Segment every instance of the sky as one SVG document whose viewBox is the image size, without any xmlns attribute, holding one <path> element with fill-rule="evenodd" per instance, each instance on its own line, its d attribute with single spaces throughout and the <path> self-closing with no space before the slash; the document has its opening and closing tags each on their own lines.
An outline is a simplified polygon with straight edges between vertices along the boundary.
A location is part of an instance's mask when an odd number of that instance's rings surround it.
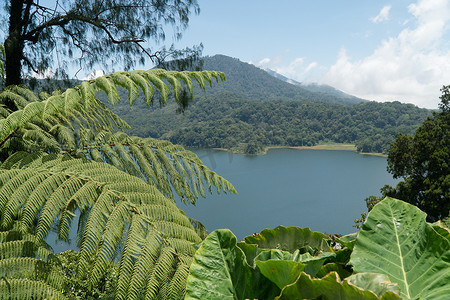
<svg viewBox="0 0 450 300">
<path fill-rule="evenodd" d="M 211 56 L 217 54 L 227 55 L 263 68 L 269 68 L 287 77 L 301 82 L 327 84 L 345 92 L 365 99 L 379 101 L 398 101 L 432 109 L 437 108 L 442 86 L 450 84 L 450 0 L 418 0 L 414 1 L 398 0 L 377 1 L 373 0 L 315 0 L 230 0 L 226 1 L 212 0 L 198 0 L 201 10 L 200 14 L 191 16 L 189 26 L 175 46 L 181 48 L 202 43 L 204 47 L 203 54 Z M 172 42 L 169 37 L 165 42 Z"/>
</svg>

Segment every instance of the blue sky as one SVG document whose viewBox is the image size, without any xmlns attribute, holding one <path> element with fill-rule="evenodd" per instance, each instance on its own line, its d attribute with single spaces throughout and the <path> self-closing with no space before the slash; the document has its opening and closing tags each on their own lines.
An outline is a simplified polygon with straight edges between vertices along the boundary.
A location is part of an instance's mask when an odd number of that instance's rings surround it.
<svg viewBox="0 0 450 300">
<path fill-rule="evenodd" d="M 193 15 L 182 40 L 174 44 L 180 48 L 200 43 L 204 45 L 204 55 L 224 54 L 256 65 L 263 68 L 270 68 L 290 78 L 303 82 L 316 82 L 331 85 L 350 94 L 376 101 L 397 101 L 413 103 L 420 107 L 437 108 L 442 85 L 450 83 L 450 0 L 419 0 L 413 1 L 399 0 L 383 1 L 365 0 L 351 1 L 319 0 L 315 1 L 303 0 L 239 0 L 198 0 L 201 10 L 200 15 Z M 171 42 L 169 35 L 166 42 Z"/>
<path fill-rule="evenodd" d="M 310 0 L 198 0 L 201 10 L 200 15 L 193 15 L 181 41 L 174 42 L 177 49 L 204 43 L 204 55 L 224 54 L 263 68 L 269 68 L 297 81 L 308 83 L 313 82 L 330 85 L 347 93 L 370 100 L 383 101 L 398 101 L 412 103 L 420 107 L 437 108 L 442 85 L 450 85 L 450 0 Z M 169 46 L 173 41 L 168 30 L 166 42 Z M 41 0 L 46 3 L 55 1 Z M 149 46 L 155 46 L 151 40 Z M 92 71 L 85 70 L 86 75 Z"/>
</svg>

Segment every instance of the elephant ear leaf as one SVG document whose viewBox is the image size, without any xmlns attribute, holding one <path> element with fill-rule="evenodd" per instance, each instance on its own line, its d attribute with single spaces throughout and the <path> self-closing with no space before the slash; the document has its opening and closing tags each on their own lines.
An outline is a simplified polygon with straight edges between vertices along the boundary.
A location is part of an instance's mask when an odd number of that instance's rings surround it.
<svg viewBox="0 0 450 300">
<path fill-rule="evenodd" d="M 376 300 L 381 299 L 386 300 L 390 299 L 395 300 L 401 300 L 400 296 L 391 291 L 386 291 L 380 298 L 376 294 L 369 290 L 364 290 L 345 280 L 341 282 L 336 272 L 329 273 L 328 275 L 321 279 L 313 279 L 307 274 L 302 272 L 296 282 L 290 285 L 287 285 L 282 291 L 280 297 L 276 298 L 281 300 L 288 299 L 322 299 L 345 300 Z"/>
<path fill-rule="evenodd" d="M 351 250 L 353 250 L 354 245 L 356 241 L 357 235 L 359 233 L 354 233 L 350 234 L 340 237 L 338 240 L 342 245 L 350 249 Z"/>
<path fill-rule="evenodd" d="M 436 231 L 444 237 L 449 240 L 450 240 L 450 229 L 444 226 L 441 221 L 438 221 L 434 223 L 430 225 L 432 225 L 434 230 Z"/>
<path fill-rule="evenodd" d="M 186 299 L 272 299 L 281 292 L 278 287 L 262 275 L 258 270 L 253 268 L 247 263 L 247 259 L 242 249 L 237 246 L 236 238 L 232 232 L 226 229 L 220 229 L 209 234 L 195 254 L 189 272 L 186 285 Z"/>
<path fill-rule="evenodd" d="M 414 206 L 399 200 L 387 197 L 372 209 L 358 235 L 350 261 L 355 273 L 369 272 L 385 274 L 389 277 L 390 281 L 399 285 L 402 297 L 406 299 L 447 299 L 450 294 L 450 243 L 448 239 L 436 231 L 431 224 L 426 223 L 426 214 Z"/>
<path fill-rule="evenodd" d="M 312 232 L 309 228 L 289 227 L 279 226 L 273 229 L 265 229 L 258 234 L 245 237 L 245 242 L 249 244 L 257 244 L 259 248 L 268 249 L 279 249 L 293 253 L 297 250 L 308 246 L 323 252 L 330 252 L 331 250 L 326 240 L 330 238 L 326 235 L 319 232 Z"/>
<path fill-rule="evenodd" d="M 351 276 L 346 279 L 349 282 L 355 285 L 360 288 L 373 291 L 378 297 L 389 291 L 399 295 L 400 293 L 400 289 L 398 285 L 394 283 L 390 282 L 389 278 L 385 274 L 371 273 L 359 273 Z"/>
<path fill-rule="evenodd" d="M 255 259 L 255 262 L 262 274 L 273 282 L 281 289 L 285 286 L 294 282 L 298 277 L 301 271 L 305 269 L 306 265 L 299 261 L 294 260 L 298 255 L 291 254 L 290 252 L 279 250 L 274 249 L 270 250 L 265 250 L 258 255 Z"/>
</svg>

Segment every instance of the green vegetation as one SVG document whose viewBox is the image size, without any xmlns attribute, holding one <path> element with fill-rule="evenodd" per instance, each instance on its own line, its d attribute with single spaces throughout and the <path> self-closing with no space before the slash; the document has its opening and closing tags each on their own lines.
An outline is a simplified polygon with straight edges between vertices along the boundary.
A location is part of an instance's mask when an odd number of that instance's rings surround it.
<svg viewBox="0 0 450 300">
<path fill-rule="evenodd" d="M 389 149 L 388 162 L 388 171 L 393 174 L 394 178 L 402 178 L 395 188 L 387 185 L 381 189 L 383 196 L 397 197 L 417 206 L 428 214 L 428 221 L 436 221 L 450 217 L 450 109 L 448 104 L 450 100 L 450 86 L 445 86 L 441 89 L 442 93 L 440 107 L 442 111 L 433 113 L 417 130 L 413 136 L 399 133 Z M 382 199 L 372 196 L 366 199 L 368 208 L 371 209 L 376 202 Z"/>
<path fill-rule="evenodd" d="M 72 58 L 72 46 L 78 47 L 89 64 L 107 59 L 109 55 L 147 51 L 141 44 L 141 39 L 163 37 L 162 22 L 186 27 L 190 10 L 198 10 L 197 1 L 139 1 L 138 5 L 115 5 L 116 1 L 68 1 L 52 9 L 31 1 L 20 0 L 8 2 L 9 29 L 4 48 L 0 47 L 0 69 L 2 88 L 0 94 L 0 299 L 71 299 L 75 298 L 154 299 L 235 299 L 256 298 L 303 299 L 332 298 L 338 294 L 344 299 L 446 299 L 450 291 L 450 231 L 439 222 L 432 224 L 426 223 L 426 214 L 416 207 L 389 197 L 374 206 L 358 233 L 338 238 L 300 228 L 279 227 L 256 234 L 239 243 L 229 230 L 219 230 L 207 235 L 200 222 L 189 218 L 174 202 L 175 193 L 183 201 L 192 203 L 214 188 L 219 192 L 236 192 L 230 183 L 206 167 L 195 154 L 167 141 L 128 135 L 120 131 L 130 129 L 129 125 L 107 107 L 121 100 L 121 91 L 130 107 L 152 105 L 155 100 L 162 106 L 173 96 L 178 111 L 184 111 L 194 93 L 193 82 L 201 89 L 225 79 L 223 73 L 214 71 L 169 71 L 158 69 L 143 71 L 117 72 L 81 83 L 66 90 L 35 93 L 19 83 L 23 74 L 22 63 L 40 72 L 51 66 L 52 56 L 43 54 L 61 40 L 62 54 Z M 361 103 L 349 106 L 311 101 L 320 100 L 331 102 L 356 101 L 352 97 L 324 94 L 322 99 L 312 92 L 294 86 L 278 85 L 278 90 L 260 82 L 255 85 L 259 93 L 277 95 L 276 102 L 262 102 L 232 95 L 225 99 L 220 91 L 211 99 L 216 105 L 198 111 L 196 127 L 200 138 L 210 147 L 222 139 L 225 147 L 237 147 L 248 153 L 258 153 L 264 145 L 314 145 L 321 141 L 348 142 L 375 138 L 373 148 L 380 151 L 378 132 L 409 132 L 427 112 L 408 105 Z M 417 198 L 430 192 L 445 204 L 448 197 L 448 137 L 449 87 L 443 87 L 442 112 L 427 120 L 413 139 L 401 135 L 393 147 L 390 168 L 396 175 L 406 177 L 407 200 L 434 212 L 434 198 Z M 68 240 L 70 226 L 77 226 L 77 244 L 80 250 L 55 254 L 45 240 L 51 230 L 56 230 L 59 240 Z M 186 131 L 182 134 L 161 125 L 162 136 L 194 135 L 175 120 L 174 125 Z M 416 159 L 415 147 L 429 155 L 429 160 Z M 243 84 L 239 89 L 245 89 L 249 98 L 256 97 L 249 84 Z M 416 189 L 418 175 L 428 185 L 426 190 Z M 229 112 L 225 120 L 216 115 L 218 106 Z M 121 56 L 129 66 L 133 63 L 130 56 Z M 230 140 L 229 131 L 234 131 L 239 140 Z M 137 8 L 142 19 L 134 18 Z M 213 103 L 204 100 L 199 107 Z M 143 117 L 135 111 L 135 119 Z M 426 169 L 417 168 L 416 161 Z M 105 101 L 97 99 L 102 93 Z"/>
<path fill-rule="evenodd" d="M 2 7 L 6 12 L 5 20 L 2 25 L 4 34 L 6 86 L 22 83 L 23 71 L 34 72 L 47 76 L 50 68 L 56 78 L 67 78 L 67 66 L 72 63 L 81 69 L 86 67 L 90 69 L 96 64 L 100 64 L 104 68 L 109 67 L 114 69 L 120 64 L 131 70 L 137 63 L 142 64 L 149 59 L 158 64 L 169 58 L 184 58 L 185 63 L 192 61 L 199 55 L 199 48 L 180 50 L 162 48 L 157 51 L 148 45 L 148 41 L 164 41 L 167 27 L 172 24 L 173 34 L 180 38 L 183 30 L 187 27 L 191 13 L 199 13 L 199 6 L 195 0 L 167 0 L 163 2 L 148 0 L 135 1 L 93 0 L 50 1 L 46 3 L 35 0 L 9 0 Z"/>
<path fill-rule="evenodd" d="M 222 148 L 245 153 L 248 146 L 253 145 L 250 149 L 258 149 L 263 153 L 266 146 L 285 146 L 292 147 L 339 143 L 356 145 L 358 151 L 367 152 L 386 153 L 390 142 L 394 141 L 397 133 L 412 134 L 431 113 L 427 110 L 418 108 L 411 104 L 364 102 L 352 105 L 345 105 L 321 102 L 285 100 L 262 101 L 241 99 L 231 94 L 201 96 L 190 104 L 183 114 L 177 114 L 177 107 L 173 105 L 149 111 L 147 107 L 135 106 L 131 109 L 122 105 L 113 110 L 132 126 L 132 133 L 138 136 L 160 138 L 188 147 Z M 169 117 L 172 122 L 166 122 Z"/>
<path fill-rule="evenodd" d="M 192 245 L 201 241 L 201 228 L 195 220 L 191 220 L 176 206 L 173 196 L 176 192 L 183 201 L 194 203 L 199 196 L 203 196 L 215 186 L 218 192 L 236 192 L 230 183 L 207 168 L 195 154 L 169 142 L 129 136 L 116 130 L 129 127 L 126 123 L 104 106 L 94 95 L 98 92 L 105 93 L 111 104 L 119 100 L 116 85 L 129 90 L 128 103 L 132 104 L 141 90 L 149 104 L 153 101 L 153 91 L 159 91 L 162 102 L 168 98 L 169 88 L 161 79 L 169 81 L 176 99 L 181 95 L 182 82 L 191 93 L 193 81 L 205 88 L 205 82 L 221 81 L 224 74 L 215 72 L 178 72 L 155 69 L 148 71 L 118 72 L 89 81 L 62 92 L 56 91 L 51 95 L 44 93 L 37 95 L 25 87 L 9 86 L 0 93 L 0 99 L 11 99 L 18 110 L 12 111 L 4 107 L 0 112 L 0 153 L 3 158 L 0 168 L 0 263 L 0 298 L 10 294 L 13 299 L 48 298 L 62 298 L 76 296 L 113 296 L 117 299 L 140 297 L 178 298 L 184 294 L 184 284 L 195 249 Z M 68 240 L 69 226 L 78 226 L 78 245 L 80 250 L 76 255 L 76 268 L 68 266 L 65 261 L 73 262 L 73 258 L 57 255 L 44 242 L 51 228 L 56 228 L 59 240 Z"/>
<path fill-rule="evenodd" d="M 327 89 L 316 86 L 311 90 L 279 80 L 259 68 L 222 55 L 204 58 L 205 69 L 221 71 L 227 73 L 227 81 L 203 95 L 200 91 L 196 100 L 189 103 L 188 110 L 174 104 L 161 108 L 148 108 L 142 100 L 131 108 L 124 103 L 116 106 L 114 111 L 132 126 L 131 134 L 143 137 L 161 138 L 186 147 L 217 148 L 227 149 L 234 152 L 255 154 L 264 153 L 266 147 L 284 147 L 314 146 L 320 144 L 354 144 L 359 152 L 386 153 L 390 143 L 394 141 L 397 133 L 412 134 L 431 113 L 429 110 L 418 108 L 410 104 L 369 102 L 341 93 L 330 93 Z"/>
<path fill-rule="evenodd" d="M 426 214 L 414 206 L 392 198 L 387 198 L 374 207 L 360 231 L 337 239 L 317 232 L 311 232 L 308 228 L 280 227 L 265 230 L 260 233 L 245 238 L 245 241 L 237 243 L 235 236 L 227 229 L 213 231 L 204 241 L 194 256 L 187 281 L 187 299 L 272 299 L 277 296 L 281 299 L 337 299 L 336 294 L 341 299 L 446 299 L 450 291 L 450 249 L 449 230 L 438 224 L 430 224 L 425 222 Z"/>
</svg>

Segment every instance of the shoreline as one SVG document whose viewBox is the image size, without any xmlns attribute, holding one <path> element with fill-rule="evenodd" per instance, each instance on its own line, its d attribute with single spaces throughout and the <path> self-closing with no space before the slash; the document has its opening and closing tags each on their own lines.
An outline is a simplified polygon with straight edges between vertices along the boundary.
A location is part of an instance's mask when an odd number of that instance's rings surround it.
<svg viewBox="0 0 450 300">
<path fill-rule="evenodd" d="M 254 155 L 266 155 L 269 150 L 274 149 L 285 149 L 308 150 L 323 150 L 344 151 L 353 151 L 363 155 L 370 155 L 374 156 L 387 157 L 386 154 L 379 153 L 375 153 L 357 152 L 355 144 L 319 144 L 321 145 L 309 146 L 269 146 L 265 147 L 264 151 Z M 230 151 L 229 149 L 221 148 L 210 148 L 215 150 L 226 151 L 235 154 L 250 155 L 235 151 Z"/>
</svg>

